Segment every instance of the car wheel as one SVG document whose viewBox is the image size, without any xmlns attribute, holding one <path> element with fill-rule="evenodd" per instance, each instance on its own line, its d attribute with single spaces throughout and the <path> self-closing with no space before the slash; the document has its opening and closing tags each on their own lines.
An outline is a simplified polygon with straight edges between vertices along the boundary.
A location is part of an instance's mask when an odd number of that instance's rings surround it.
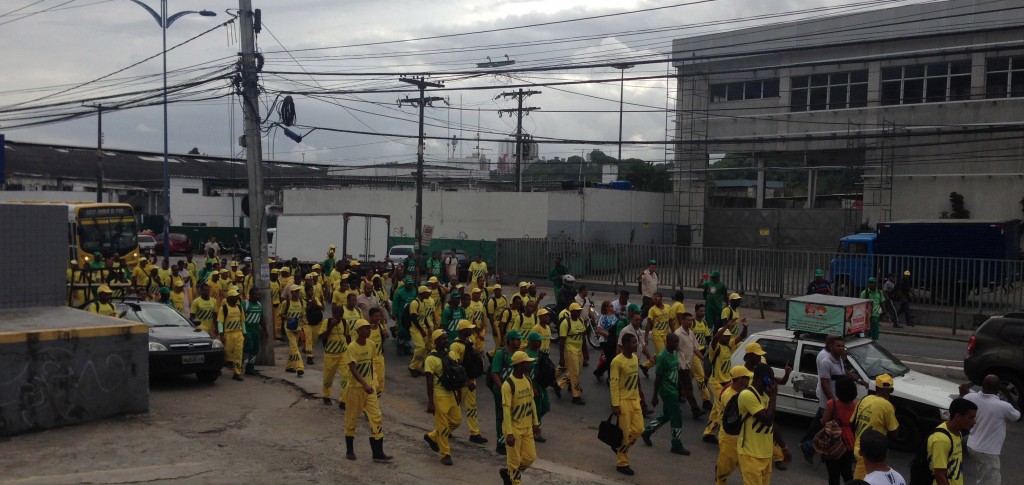
<svg viewBox="0 0 1024 485">
<path fill-rule="evenodd" d="M 918 449 L 922 435 L 920 426 L 917 420 L 911 413 L 904 411 L 897 411 L 896 416 L 900 426 L 896 432 L 896 437 L 890 443 L 891 448 L 898 451 L 911 452 Z"/>
<path fill-rule="evenodd" d="M 209 383 L 213 383 L 220 377 L 221 373 L 220 369 L 212 369 L 214 370 L 209 370 L 197 372 L 197 378 L 200 382 Z"/>
<path fill-rule="evenodd" d="M 1000 380 L 1000 382 L 1006 389 L 1004 392 L 1007 398 L 1011 400 L 1019 406 L 1021 402 L 1021 393 L 1022 391 L 1021 378 L 1016 374 L 1008 372 L 1001 372 L 997 374 Z"/>
</svg>

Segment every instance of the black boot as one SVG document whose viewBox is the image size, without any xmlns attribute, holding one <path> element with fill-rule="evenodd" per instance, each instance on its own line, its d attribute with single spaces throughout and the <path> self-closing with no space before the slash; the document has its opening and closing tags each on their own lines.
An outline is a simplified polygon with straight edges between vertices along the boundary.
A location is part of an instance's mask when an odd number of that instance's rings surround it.
<svg viewBox="0 0 1024 485">
<path fill-rule="evenodd" d="M 372 453 L 372 458 L 374 462 L 390 462 L 393 457 L 386 455 L 383 450 L 383 438 L 378 439 L 370 438 L 370 442 Z"/>
<path fill-rule="evenodd" d="M 350 460 L 356 460 L 356 456 L 354 452 L 354 437 L 350 437 L 346 436 L 345 438 L 346 444 L 346 458 Z"/>
</svg>

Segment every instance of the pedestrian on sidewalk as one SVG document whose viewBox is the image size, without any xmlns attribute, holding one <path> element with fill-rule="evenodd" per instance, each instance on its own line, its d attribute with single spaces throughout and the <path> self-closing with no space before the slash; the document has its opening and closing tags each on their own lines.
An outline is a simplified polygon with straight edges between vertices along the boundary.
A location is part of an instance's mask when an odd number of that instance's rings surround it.
<svg viewBox="0 0 1024 485">
<path fill-rule="evenodd" d="M 636 473 L 630 466 L 628 450 L 644 431 L 643 412 L 646 406 L 642 389 L 639 383 L 639 363 L 635 354 L 637 347 L 637 340 L 633 334 L 624 334 L 622 341 L 622 351 L 613 361 L 610 369 L 609 386 L 610 385 L 612 413 L 618 417 L 618 424 L 623 434 L 622 444 L 616 450 L 617 461 L 615 470 L 630 477 Z"/>
<path fill-rule="evenodd" d="M 652 406 L 656 407 L 660 398 L 663 402 L 663 413 L 648 424 L 641 437 L 647 446 L 654 446 L 650 436 L 666 423 L 671 423 L 671 444 L 670 453 L 689 456 L 690 452 L 684 447 L 681 441 L 682 425 L 682 413 L 680 405 L 679 384 L 680 371 L 679 364 L 681 358 L 676 355 L 680 341 L 676 333 L 667 334 L 665 348 L 656 356 L 655 375 L 655 392 L 651 402 Z"/>
<path fill-rule="evenodd" d="M 867 287 L 861 291 L 859 298 L 864 299 L 871 300 L 872 304 L 872 310 L 870 324 L 869 335 L 872 340 L 877 342 L 879 339 L 879 331 L 881 314 L 885 298 L 884 294 L 877 288 L 877 280 L 874 276 L 867 279 Z M 901 328 L 895 321 L 893 323 L 894 328 Z"/>
<path fill-rule="evenodd" d="M 895 291 L 899 305 L 896 315 L 898 317 L 901 312 L 904 316 L 904 321 L 907 326 L 914 326 L 910 307 L 910 303 L 914 296 L 913 284 L 911 278 L 911 272 L 908 270 L 904 270 L 902 279 L 896 285 Z"/>
<path fill-rule="evenodd" d="M 960 396 L 977 405 L 977 422 L 971 433 L 967 446 L 971 451 L 969 457 L 978 485 L 997 485 L 1001 483 L 1000 456 L 1006 435 L 1007 423 L 1020 421 L 1022 416 L 1015 400 L 1011 398 L 1004 400 L 1006 387 L 1001 384 L 998 376 L 992 374 L 984 376 L 981 392 L 969 392 L 970 384 L 960 385 Z"/>
<path fill-rule="evenodd" d="M 656 259 L 649 260 L 647 268 L 636 277 L 642 297 L 642 317 L 647 319 L 650 308 L 655 305 L 655 295 L 659 290 L 659 279 L 656 270 Z"/>
<path fill-rule="evenodd" d="M 815 294 L 826 295 L 833 295 L 831 283 L 824 278 L 825 274 L 823 270 L 819 268 L 814 270 L 814 278 L 808 285 L 806 289 L 806 294 L 809 295 Z"/>
<path fill-rule="evenodd" d="M 502 431 L 506 445 L 506 468 L 498 469 L 504 485 L 520 485 L 522 472 L 536 460 L 535 434 L 539 433 L 539 422 L 534 395 L 534 389 L 529 374 L 535 360 L 522 351 L 516 351 L 511 358 L 513 369 L 512 374 L 501 385 Z"/>
</svg>

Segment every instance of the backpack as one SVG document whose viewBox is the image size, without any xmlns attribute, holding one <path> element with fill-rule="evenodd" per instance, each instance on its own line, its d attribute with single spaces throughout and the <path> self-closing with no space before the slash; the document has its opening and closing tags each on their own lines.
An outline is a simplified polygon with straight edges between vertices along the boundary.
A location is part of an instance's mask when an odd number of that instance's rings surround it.
<svg viewBox="0 0 1024 485">
<path fill-rule="evenodd" d="M 916 454 L 910 463 L 910 474 L 909 485 L 931 485 L 934 481 L 934 472 L 931 466 L 928 454 L 928 440 L 934 433 L 943 433 L 950 441 L 951 445 L 950 456 L 953 454 L 952 446 L 953 442 L 951 434 L 947 430 L 936 427 L 928 435 L 920 446 Z"/>
<path fill-rule="evenodd" d="M 462 365 L 465 369 L 466 377 L 470 380 L 474 380 L 485 374 L 484 373 L 484 366 L 482 356 L 475 351 L 472 344 L 465 344 L 464 342 L 465 348 Z"/>
<path fill-rule="evenodd" d="M 446 352 L 433 352 L 433 355 L 439 358 L 442 363 L 442 373 L 438 378 L 442 387 L 447 390 L 451 391 L 455 391 L 459 390 L 466 385 L 467 379 L 467 373 L 465 368 L 459 363 L 450 358 Z"/>
<path fill-rule="evenodd" d="M 733 396 L 725 406 L 722 413 L 721 424 L 722 430 L 727 434 L 735 436 L 739 435 L 742 430 L 743 423 L 747 416 L 741 416 L 739 409 L 738 398 L 742 392 L 747 392 L 749 389 L 744 389 Z"/>
<path fill-rule="evenodd" d="M 307 325 L 317 325 L 323 321 L 324 315 L 322 309 L 316 304 L 307 304 L 305 310 L 307 321 Z"/>
<path fill-rule="evenodd" d="M 292 318 L 284 322 L 284 325 L 287 330 L 294 331 L 298 330 L 299 324 L 299 318 Z M 286 300 L 284 307 L 283 314 L 287 314 L 290 307 L 291 300 Z"/>
<path fill-rule="evenodd" d="M 535 379 L 538 386 L 542 389 L 547 388 L 555 382 L 556 378 L 556 366 L 550 358 L 548 353 L 540 352 L 537 359 L 536 366 L 536 374 Z"/>
</svg>

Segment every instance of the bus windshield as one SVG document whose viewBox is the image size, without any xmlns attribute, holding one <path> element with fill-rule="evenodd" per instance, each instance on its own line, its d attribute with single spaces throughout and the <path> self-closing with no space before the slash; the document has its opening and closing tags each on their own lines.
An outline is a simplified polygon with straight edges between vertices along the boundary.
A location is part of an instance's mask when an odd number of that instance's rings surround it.
<svg viewBox="0 0 1024 485">
<path fill-rule="evenodd" d="M 137 248 L 137 228 L 132 210 L 128 207 L 99 207 L 95 208 L 83 208 L 78 210 L 78 236 L 81 250 L 89 253 L 100 252 L 105 256 L 118 255 L 125 255 Z"/>
</svg>

